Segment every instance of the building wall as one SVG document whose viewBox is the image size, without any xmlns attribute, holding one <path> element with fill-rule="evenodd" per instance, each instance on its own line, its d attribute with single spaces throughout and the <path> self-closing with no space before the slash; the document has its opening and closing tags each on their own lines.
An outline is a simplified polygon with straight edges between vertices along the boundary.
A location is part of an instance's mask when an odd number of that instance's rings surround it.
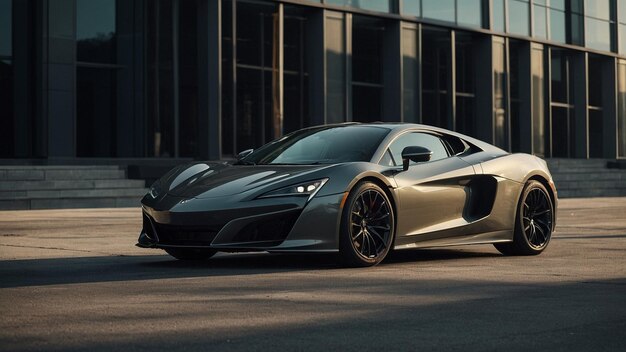
<svg viewBox="0 0 626 352">
<path fill-rule="evenodd" d="M 348 121 L 400 121 L 432 124 L 466 133 L 514 152 L 529 152 L 545 157 L 591 158 L 626 158 L 626 6 L 619 0 L 326 0 L 320 1 L 218 0 L 0 0 L 0 158 L 227 158 L 305 126 Z"/>
</svg>

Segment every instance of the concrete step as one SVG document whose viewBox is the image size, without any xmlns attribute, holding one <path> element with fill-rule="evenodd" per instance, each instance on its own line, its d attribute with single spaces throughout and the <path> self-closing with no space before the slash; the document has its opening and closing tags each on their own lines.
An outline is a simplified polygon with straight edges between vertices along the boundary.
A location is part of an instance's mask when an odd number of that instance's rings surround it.
<svg viewBox="0 0 626 352">
<path fill-rule="evenodd" d="M 565 181 L 584 181 L 588 180 L 607 181 L 626 181 L 626 170 L 621 172 L 614 172 L 592 173 L 587 173 L 552 173 L 553 179 L 558 183 Z"/>
<path fill-rule="evenodd" d="M 0 199 L 0 210 L 18 210 L 41 209 L 74 208 L 101 208 L 124 207 L 139 207 L 140 203 L 141 197 L 96 197 L 92 198 L 69 198 L 71 199 L 57 198 L 29 199 L 14 199 L 8 200 L 4 199 Z"/>
<path fill-rule="evenodd" d="M 117 188 L 113 189 L 95 189 L 51 190 L 33 190 L 11 191 L 0 191 L 0 199 L 34 199 L 57 198 L 91 198 L 100 197 L 104 198 L 115 197 L 141 197 L 147 193 L 149 189 L 143 188 Z"/>
<path fill-rule="evenodd" d="M 621 197 L 626 196 L 626 188 L 592 188 L 594 189 L 586 188 L 582 188 L 578 189 L 566 189 L 562 190 L 558 189 L 558 194 L 559 198 L 573 198 L 596 197 Z"/>
<path fill-rule="evenodd" d="M 35 169 L 31 170 L 19 169 L 10 169 L 0 170 L 0 180 L 14 181 L 33 180 L 74 180 L 97 179 L 125 179 L 126 175 L 125 171 L 120 169 L 107 168 L 105 169 Z"/>
<path fill-rule="evenodd" d="M 58 190 L 81 189 L 121 188 L 144 188 L 146 183 L 142 180 L 114 179 L 109 179 L 107 180 L 46 180 L 6 181 L 0 180 L 0 191 L 43 190 Z"/>
<path fill-rule="evenodd" d="M 609 181 L 593 180 L 579 181 L 561 181 L 559 182 L 555 181 L 556 186 L 559 191 L 567 189 L 605 189 L 622 188 L 620 187 L 626 188 L 626 182 L 618 182 L 610 180 Z"/>
</svg>

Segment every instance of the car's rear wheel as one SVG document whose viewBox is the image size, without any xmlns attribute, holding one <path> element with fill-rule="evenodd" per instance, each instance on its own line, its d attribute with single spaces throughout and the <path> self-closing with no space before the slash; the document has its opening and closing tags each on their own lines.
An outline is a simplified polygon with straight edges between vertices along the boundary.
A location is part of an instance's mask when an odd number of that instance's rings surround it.
<svg viewBox="0 0 626 352">
<path fill-rule="evenodd" d="M 554 220 L 554 214 L 553 203 L 548 192 L 543 184 L 535 180 L 531 180 L 526 184 L 519 201 L 517 210 L 513 242 L 495 244 L 494 246 L 502 253 L 506 255 L 536 255 L 542 252 L 548 245 L 551 238 Z"/>
<path fill-rule="evenodd" d="M 392 246 L 395 227 L 393 208 L 389 199 L 383 190 L 377 185 L 371 182 L 362 182 L 355 186 L 346 200 L 342 216 L 340 236 L 340 253 L 342 261 L 349 266 L 358 266 L 362 267 L 376 265 L 384 259 Z"/>
<path fill-rule="evenodd" d="M 177 259 L 182 260 L 204 260 L 208 259 L 218 252 L 210 249 L 183 248 L 167 248 L 163 250 L 165 250 L 168 254 Z"/>
</svg>

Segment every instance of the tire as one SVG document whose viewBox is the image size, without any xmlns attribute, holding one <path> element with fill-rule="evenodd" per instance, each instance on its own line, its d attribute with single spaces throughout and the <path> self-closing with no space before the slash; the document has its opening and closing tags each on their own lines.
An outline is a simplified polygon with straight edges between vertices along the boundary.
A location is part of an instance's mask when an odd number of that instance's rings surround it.
<svg viewBox="0 0 626 352">
<path fill-rule="evenodd" d="M 514 237 L 512 242 L 494 244 L 497 250 L 506 255 L 537 255 L 544 251 L 550 242 L 554 221 L 554 212 L 552 200 L 544 185 L 535 180 L 531 180 L 526 184 L 519 200 L 517 210 L 515 222 Z"/>
<path fill-rule="evenodd" d="M 184 248 L 166 248 L 165 251 L 170 255 L 175 258 L 179 260 L 206 260 L 213 256 L 217 251 L 209 249 Z"/>
<path fill-rule="evenodd" d="M 351 267 L 364 267 L 376 265 L 386 257 L 393 243 L 395 227 L 395 221 L 392 204 L 383 190 L 377 185 L 371 182 L 361 182 L 354 187 L 348 196 L 342 214 L 339 238 L 340 256 L 343 263 Z"/>
</svg>

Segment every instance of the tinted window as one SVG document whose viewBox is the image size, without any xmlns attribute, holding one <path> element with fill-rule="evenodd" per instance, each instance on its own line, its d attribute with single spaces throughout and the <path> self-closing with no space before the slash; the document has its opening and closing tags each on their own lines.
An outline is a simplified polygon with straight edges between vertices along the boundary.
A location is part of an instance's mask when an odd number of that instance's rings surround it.
<svg viewBox="0 0 626 352">
<path fill-rule="evenodd" d="M 431 159 L 431 161 L 447 158 L 448 154 L 443 143 L 439 137 L 424 133 L 407 133 L 396 139 L 389 147 L 390 151 L 397 166 L 402 164 L 402 151 L 405 147 L 412 146 L 419 146 L 427 148 L 433 152 Z"/>
<path fill-rule="evenodd" d="M 370 161 L 383 138 L 388 134 L 389 129 L 381 127 L 363 126 L 333 126 L 301 130 L 288 135 L 281 139 L 265 145 L 241 160 L 241 163 L 268 164 L 327 164 L 358 161 Z"/>
</svg>

